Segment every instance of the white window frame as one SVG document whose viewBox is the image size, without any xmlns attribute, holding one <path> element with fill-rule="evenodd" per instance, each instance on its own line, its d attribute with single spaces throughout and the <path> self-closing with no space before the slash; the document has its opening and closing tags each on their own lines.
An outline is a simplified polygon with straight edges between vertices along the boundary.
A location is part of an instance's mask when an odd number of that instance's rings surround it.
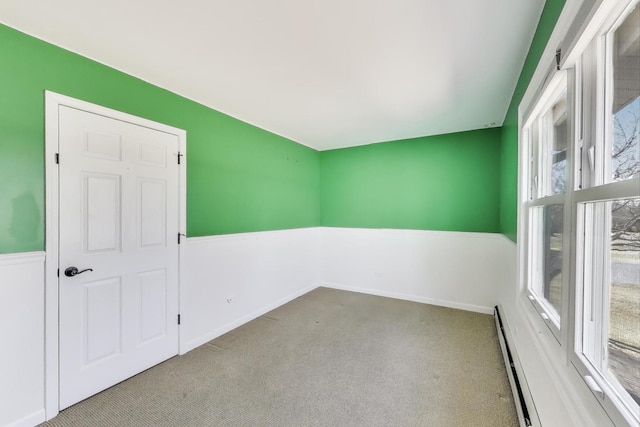
<svg viewBox="0 0 640 427">
<path fill-rule="evenodd" d="M 612 104 L 613 80 L 612 81 L 613 53 L 612 34 L 633 7 L 640 7 L 638 0 L 623 1 L 611 11 L 587 48 L 590 56 L 595 56 L 596 64 L 583 68 L 581 63 L 575 65 L 581 75 L 596 81 L 595 98 L 596 109 L 585 113 L 581 118 L 588 117 L 595 127 L 585 127 L 585 131 L 591 135 L 590 141 L 600 142 L 601 153 L 591 154 L 586 160 L 591 163 L 585 173 L 590 179 L 583 179 L 585 186 L 575 194 L 575 230 L 578 241 L 575 248 L 585 248 L 584 252 L 575 254 L 576 283 L 574 349 L 570 356 L 573 364 L 583 377 L 599 402 L 607 412 L 630 423 L 639 421 L 638 406 L 625 391 L 616 378 L 604 368 L 608 365 L 606 346 L 608 341 L 609 319 L 609 284 L 604 278 L 610 276 L 610 245 L 611 215 L 606 204 L 599 210 L 584 204 L 605 202 L 618 199 L 640 197 L 640 177 L 629 179 L 625 181 L 611 182 L 611 151 L 613 144 L 613 125 L 611 117 L 607 112 Z M 592 263 L 593 259 L 602 259 L 603 263 Z M 587 232 L 586 227 L 593 228 Z M 590 322 L 584 320 L 588 317 Z"/>
<path fill-rule="evenodd" d="M 551 191 L 551 167 L 549 155 L 551 151 L 549 145 L 553 138 L 549 135 L 553 130 L 549 117 L 557 101 L 567 92 L 567 117 L 571 114 L 569 98 L 568 75 L 567 71 L 550 69 L 547 85 L 539 93 L 534 102 L 535 107 L 529 111 L 522 127 L 524 150 L 530 158 L 522 160 L 521 176 L 527 177 L 528 186 L 523 192 L 524 198 L 521 211 L 526 225 L 526 239 L 523 243 L 523 247 L 540 249 L 542 245 L 539 241 L 537 225 L 532 220 L 531 213 L 533 209 L 558 204 L 563 204 L 564 225 L 568 224 L 567 220 L 567 211 L 570 206 L 566 201 L 566 192 L 555 194 Z M 541 280 L 539 271 L 534 271 L 534 267 L 539 264 L 539 253 L 535 250 L 528 250 L 524 268 L 526 280 L 524 287 L 528 299 L 540 317 L 549 328 L 559 342 L 561 338 L 562 320 L 567 317 L 568 277 L 567 272 L 569 253 L 568 229 L 563 225 L 561 304 L 560 310 L 556 310 L 544 297 L 536 292 L 533 285 Z M 565 186 L 569 190 L 572 182 L 570 170 L 568 165 Z M 572 145 L 569 141 L 567 145 L 567 164 L 572 154 Z M 567 139 L 572 140 L 571 131 Z"/>
<path fill-rule="evenodd" d="M 568 72 L 568 116 L 570 131 L 567 157 L 568 163 L 566 193 L 558 198 L 565 202 L 565 214 L 563 250 L 569 252 L 568 256 L 563 255 L 563 280 L 569 280 L 567 297 L 563 296 L 562 321 L 558 329 L 538 315 L 524 316 L 534 329 L 542 322 L 548 326 L 557 340 L 557 351 L 564 356 L 567 364 L 575 369 L 577 386 L 581 377 L 583 387 L 590 390 L 594 399 L 616 426 L 640 425 L 640 415 L 634 406 L 629 407 L 626 392 L 621 393 L 616 381 L 610 382 L 601 377 L 582 354 L 583 282 L 586 275 L 604 276 L 610 263 L 604 262 L 595 267 L 595 271 L 584 268 L 588 261 L 583 251 L 576 249 L 585 247 L 589 239 L 600 239 L 596 246 L 600 251 L 608 252 L 606 238 L 611 231 L 605 214 L 599 222 L 600 230 L 586 235 L 579 233 L 584 226 L 585 202 L 607 201 L 624 198 L 640 197 L 640 177 L 611 184 L 604 156 L 589 145 L 596 141 L 604 141 L 610 128 L 604 106 L 611 105 L 610 92 L 606 78 L 612 63 L 603 34 L 608 33 L 625 12 L 636 0 L 582 0 L 576 3 L 576 15 L 585 20 L 562 29 L 560 46 L 569 48 L 563 53 L 560 66 Z M 531 121 L 543 111 L 544 100 L 557 76 L 554 65 L 544 61 L 536 72 L 519 108 L 520 116 L 520 177 L 518 206 L 519 216 L 519 300 L 533 302 L 522 307 L 532 307 L 530 314 L 543 312 L 544 307 L 528 289 L 530 255 L 528 248 L 530 239 L 529 208 L 536 204 L 529 200 L 534 182 L 526 179 L 532 167 L 531 152 L 527 151 L 531 135 Z M 607 296 L 602 293 L 594 303 L 608 308 Z M 594 72 L 584 74 L 582 65 L 593 66 L 595 60 Z M 544 50 L 547 54 L 557 46 L 549 46 Z M 600 319 L 600 325 L 605 325 L 607 319 Z M 595 120 L 597 126 L 587 126 Z M 603 254 L 598 255 L 604 259 L 607 255 Z M 593 39 L 599 40 L 592 46 Z"/>
</svg>

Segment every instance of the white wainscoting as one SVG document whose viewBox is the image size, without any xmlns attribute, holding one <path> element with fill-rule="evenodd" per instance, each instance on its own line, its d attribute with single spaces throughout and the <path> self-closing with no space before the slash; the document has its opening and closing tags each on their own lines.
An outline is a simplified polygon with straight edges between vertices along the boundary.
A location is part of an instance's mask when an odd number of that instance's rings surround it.
<svg viewBox="0 0 640 427">
<path fill-rule="evenodd" d="M 318 237 L 319 229 L 315 228 L 298 229 L 192 238 L 187 238 L 186 259 L 182 266 L 184 270 L 180 304 L 182 316 L 181 337 L 181 353 L 186 352 L 251 320 L 317 287 L 319 274 L 318 267 Z"/>
<path fill-rule="evenodd" d="M 0 255 L 0 332 L 0 426 L 22 427 L 35 425 L 45 421 L 44 400 L 44 318 L 45 314 L 44 301 L 44 266 L 45 256 L 43 251 L 17 254 Z"/>
<path fill-rule="evenodd" d="M 320 260 L 321 282 L 324 286 L 413 301 L 490 314 L 497 303 L 500 278 L 500 249 L 504 238 L 501 234 L 409 230 L 336 228 L 321 228 Z"/>
<path fill-rule="evenodd" d="M 613 425 L 581 379 L 576 370 L 566 358 L 566 351 L 559 344 L 555 337 L 535 312 L 532 305 L 518 289 L 517 252 L 517 245 L 503 236 L 501 243 L 500 254 L 501 278 L 499 299 L 504 309 L 503 321 L 509 329 L 514 342 L 509 344 L 516 348 L 524 372 L 526 383 L 530 389 L 541 424 L 545 427 L 612 427 Z"/>
<path fill-rule="evenodd" d="M 180 350 L 184 353 L 257 317 L 321 285 L 486 313 L 504 296 L 506 288 L 514 283 L 515 255 L 504 237 L 496 234 L 423 231 L 333 228 L 298 229 L 191 238 L 186 239 L 182 253 L 180 307 L 181 311 Z M 0 327 L 0 339 L 3 343 L 0 355 L 0 426 L 33 426 L 44 420 L 44 318 L 44 253 L 0 255 L 0 309 L 5 320 Z M 514 307 L 502 301 L 504 307 Z"/>
</svg>

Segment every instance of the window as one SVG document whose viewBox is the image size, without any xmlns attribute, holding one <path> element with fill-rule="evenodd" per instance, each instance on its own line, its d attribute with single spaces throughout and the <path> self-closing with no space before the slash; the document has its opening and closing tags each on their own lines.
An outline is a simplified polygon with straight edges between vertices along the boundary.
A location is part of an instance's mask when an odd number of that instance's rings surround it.
<svg viewBox="0 0 640 427">
<path fill-rule="evenodd" d="M 606 36 L 607 46 L 607 84 L 609 98 L 606 118 L 608 150 L 606 158 L 607 162 L 607 177 L 609 181 L 616 182 L 640 176 L 640 7 L 635 6 Z"/>
<path fill-rule="evenodd" d="M 580 205 L 582 232 L 585 237 L 583 263 L 582 333 L 578 353 L 585 358 L 592 378 L 597 378 L 596 382 L 604 383 L 617 398 L 630 410 L 638 411 L 640 403 L 640 198 L 628 198 L 609 201 L 588 202 Z"/>
<path fill-rule="evenodd" d="M 592 32 L 588 35 L 577 35 L 581 42 L 570 44 L 583 51 L 570 53 L 573 62 L 560 71 L 552 70 L 548 82 L 540 91 L 522 125 L 522 214 L 524 222 L 525 272 L 525 295 L 566 351 L 567 356 L 602 407 L 617 425 L 640 425 L 640 9 L 639 0 L 609 1 L 598 25 L 583 27 Z"/>
<path fill-rule="evenodd" d="M 582 65 L 581 73 L 604 89 L 600 94 L 594 94 L 595 108 L 582 103 L 583 119 L 589 149 L 581 169 L 585 175 L 583 191 L 577 194 L 576 213 L 577 244 L 576 251 L 576 285 L 577 296 L 575 339 L 577 361 L 590 386 L 603 401 L 607 398 L 623 413 L 640 421 L 640 8 L 635 0 L 626 10 L 614 17 L 609 25 L 593 40 L 588 48 L 595 60 Z"/>
<path fill-rule="evenodd" d="M 562 72 L 556 77 L 542 97 L 540 104 L 524 129 L 529 137 L 526 143 L 530 158 L 529 177 L 530 187 L 526 209 L 528 217 L 529 231 L 529 258 L 528 285 L 529 297 L 545 320 L 550 322 L 555 332 L 559 331 L 561 321 L 562 305 L 567 281 L 563 274 L 563 264 L 565 257 L 564 208 L 567 179 L 567 152 L 569 140 L 567 106 L 567 78 Z"/>
</svg>

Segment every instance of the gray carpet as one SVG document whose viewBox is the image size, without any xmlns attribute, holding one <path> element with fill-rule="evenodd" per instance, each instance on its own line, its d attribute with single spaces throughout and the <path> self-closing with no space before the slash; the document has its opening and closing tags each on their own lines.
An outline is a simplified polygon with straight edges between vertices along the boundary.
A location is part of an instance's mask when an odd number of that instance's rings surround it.
<svg viewBox="0 0 640 427">
<path fill-rule="evenodd" d="M 517 426 L 516 413 L 492 316 L 331 289 L 319 288 L 182 356 L 176 357 L 65 410 L 44 426 L 377 426 Z"/>
</svg>

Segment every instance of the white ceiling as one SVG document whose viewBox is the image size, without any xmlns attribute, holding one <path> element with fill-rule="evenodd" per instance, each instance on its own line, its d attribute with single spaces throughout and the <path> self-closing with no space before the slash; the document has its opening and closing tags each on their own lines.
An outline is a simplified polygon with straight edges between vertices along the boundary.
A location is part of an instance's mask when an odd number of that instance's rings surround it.
<svg viewBox="0 0 640 427">
<path fill-rule="evenodd" d="M 247 122 L 319 150 L 483 128 L 501 126 L 545 0 L 226 0 L 100 0 L 0 0 L 0 19 L 2 23 L 135 76 Z"/>
</svg>

